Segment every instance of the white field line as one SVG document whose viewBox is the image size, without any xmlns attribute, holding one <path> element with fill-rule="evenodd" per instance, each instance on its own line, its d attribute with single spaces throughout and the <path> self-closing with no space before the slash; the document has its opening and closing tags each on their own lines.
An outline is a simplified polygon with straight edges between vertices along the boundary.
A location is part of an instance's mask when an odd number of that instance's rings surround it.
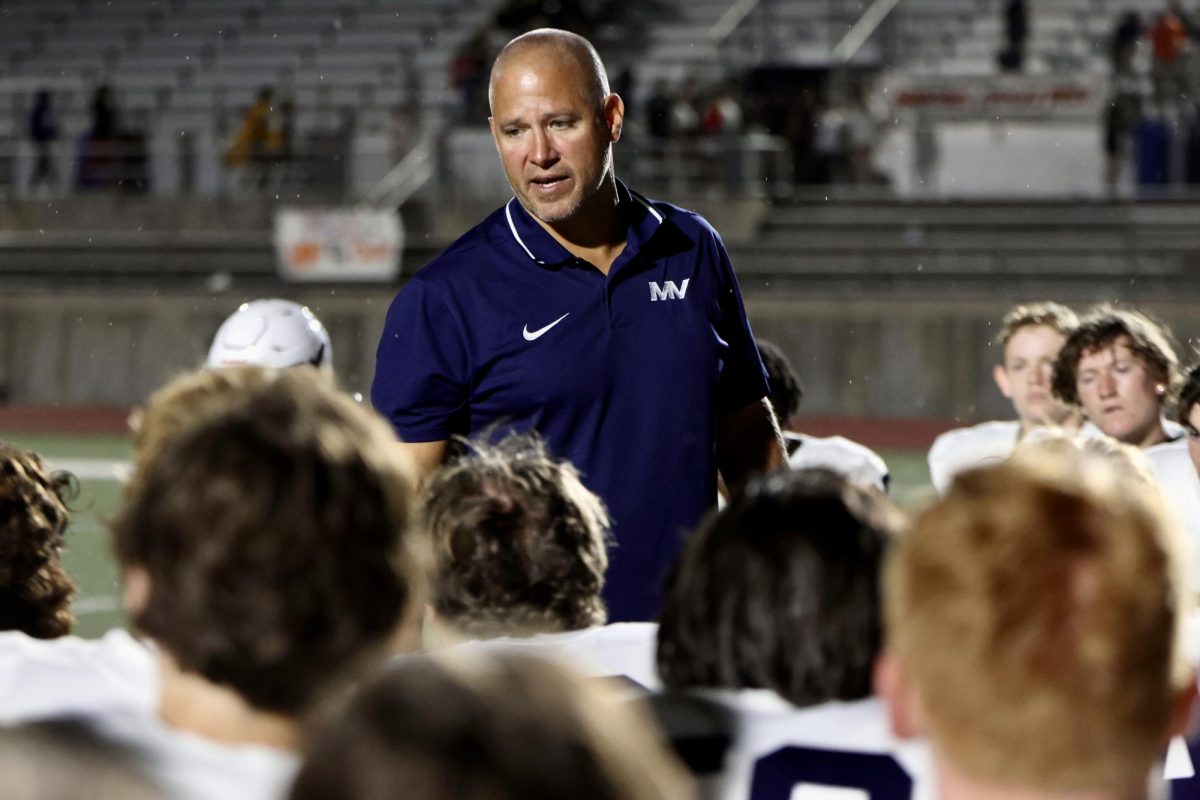
<svg viewBox="0 0 1200 800">
<path fill-rule="evenodd" d="M 131 472 L 131 465 L 128 460 L 118 459 L 83 458 L 46 458 L 50 470 L 61 470 L 73 473 L 78 479 L 123 481 L 127 480 Z"/>
<path fill-rule="evenodd" d="M 77 617 L 103 613 L 109 613 L 122 610 L 120 599 L 114 596 L 89 596 L 76 598 L 71 605 L 71 610 Z"/>
</svg>

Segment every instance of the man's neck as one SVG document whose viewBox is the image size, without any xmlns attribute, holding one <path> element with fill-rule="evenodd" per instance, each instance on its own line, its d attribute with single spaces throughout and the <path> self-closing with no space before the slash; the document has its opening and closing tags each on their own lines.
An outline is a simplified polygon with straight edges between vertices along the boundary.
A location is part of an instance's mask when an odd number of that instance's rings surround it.
<svg viewBox="0 0 1200 800">
<path fill-rule="evenodd" d="M 1064 792 L 1025 787 L 991 784 L 979 781 L 966 776 L 935 754 L 936 784 L 938 800 L 1146 800 L 1146 786 L 1131 787 L 1125 790 Z"/>
<path fill-rule="evenodd" d="M 182 671 L 171 657 L 160 650 L 157 657 L 158 672 L 161 686 L 158 712 L 161 719 L 173 728 L 195 734 L 210 740 L 230 745 L 263 745 L 288 750 L 299 749 L 299 726 L 295 719 L 285 715 L 256 709 L 232 689 L 214 684 L 198 675 Z"/>
<path fill-rule="evenodd" d="M 571 219 L 556 223 L 549 223 L 531 215 L 553 238 L 574 256 L 590 263 L 606 275 L 627 244 L 626 230 L 615 181 L 611 175 L 606 178 L 603 186 Z"/>
</svg>

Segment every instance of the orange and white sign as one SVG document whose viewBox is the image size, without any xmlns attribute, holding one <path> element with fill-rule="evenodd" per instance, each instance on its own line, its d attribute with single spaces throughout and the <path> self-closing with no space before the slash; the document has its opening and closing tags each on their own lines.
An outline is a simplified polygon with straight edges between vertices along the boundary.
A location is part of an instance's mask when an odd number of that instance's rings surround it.
<svg viewBox="0 0 1200 800">
<path fill-rule="evenodd" d="M 404 233 L 400 216 L 396 212 L 367 208 L 344 208 L 340 209 L 280 209 L 275 216 L 274 241 L 280 275 L 288 280 L 310 282 L 331 281 L 390 281 L 399 275 Z"/>
</svg>

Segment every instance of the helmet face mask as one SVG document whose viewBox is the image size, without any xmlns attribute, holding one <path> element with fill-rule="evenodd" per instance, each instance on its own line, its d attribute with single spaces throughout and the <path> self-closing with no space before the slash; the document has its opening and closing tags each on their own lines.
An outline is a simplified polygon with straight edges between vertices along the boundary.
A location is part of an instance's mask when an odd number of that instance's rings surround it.
<svg viewBox="0 0 1200 800">
<path fill-rule="evenodd" d="M 309 365 L 332 370 L 332 346 L 326 329 L 307 307 L 290 301 L 278 299 L 264 299 L 245 303 L 223 322 L 215 335 L 205 365 L 212 368 L 240 365 L 252 365 L 275 368 Z"/>
</svg>

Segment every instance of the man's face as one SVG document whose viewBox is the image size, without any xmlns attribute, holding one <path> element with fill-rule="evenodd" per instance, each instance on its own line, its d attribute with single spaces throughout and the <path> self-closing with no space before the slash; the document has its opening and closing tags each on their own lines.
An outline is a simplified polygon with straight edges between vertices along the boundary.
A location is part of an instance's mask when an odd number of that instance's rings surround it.
<svg viewBox="0 0 1200 800">
<path fill-rule="evenodd" d="M 1120 336 L 1109 345 L 1083 352 L 1076 371 L 1076 390 L 1085 414 L 1101 431 L 1123 442 L 1141 447 L 1153 443 L 1159 432 L 1162 395 L 1155 378 L 1131 349 L 1128 337 Z"/>
<path fill-rule="evenodd" d="M 1048 325 L 1028 325 L 1018 329 L 1010 338 L 1004 349 L 1003 363 L 995 369 L 994 378 L 1002 393 L 1011 400 L 1020 422 L 1025 426 L 1062 422 L 1070 410 L 1054 398 L 1050 390 L 1051 377 L 1055 360 L 1065 340 L 1064 335 Z"/>
<path fill-rule="evenodd" d="M 1200 474 L 1200 402 L 1191 406 L 1184 421 L 1186 431 L 1188 452 L 1198 474 Z"/>
<path fill-rule="evenodd" d="M 570 58 L 558 57 L 551 51 L 537 51 L 516 58 L 502 69 L 493 86 L 491 128 L 505 174 L 519 202 L 531 215 L 550 225 L 570 221 L 600 189 L 612 168 L 610 144 L 618 139 L 624 110 L 620 99 L 614 94 L 597 102 L 588 99 L 589 77 L 583 67 Z"/>
</svg>

